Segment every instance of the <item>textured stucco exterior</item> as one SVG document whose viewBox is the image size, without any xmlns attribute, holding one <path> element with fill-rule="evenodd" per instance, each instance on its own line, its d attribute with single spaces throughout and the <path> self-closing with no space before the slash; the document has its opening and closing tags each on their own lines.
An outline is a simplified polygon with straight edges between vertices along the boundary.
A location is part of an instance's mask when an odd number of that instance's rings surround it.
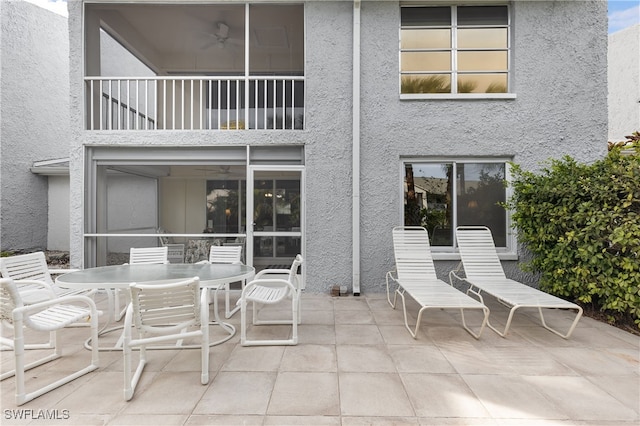
<svg viewBox="0 0 640 426">
<path fill-rule="evenodd" d="M 398 43 L 399 3 L 392 1 L 364 1 L 361 10 L 361 93 L 360 218 L 361 292 L 382 291 L 385 273 L 392 267 L 391 228 L 402 222 L 402 189 L 401 158 L 470 157 L 496 156 L 509 158 L 530 170 L 539 169 L 544 160 L 570 154 L 580 161 L 591 161 L 605 155 L 607 134 L 606 7 L 605 2 L 519 1 L 513 5 L 512 75 L 515 99 L 468 100 L 400 100 L 398 84 Z M 70 2 L 69 15 L 71 74 L 71 128 L 74 142 L 71 151 L 71 262 L 78 265 L 82 262 L 83 186 L 83 145 L 194 146 L 230 145 L 249 146 L 300 144 L 305 146 L 306 200 L 306 290 L 325 292 L 333 285 L 352 285 L 352 173 L 353 3 L 348 1 L 307 1 L 305 5 L 306 60 L 305 75 L 305 130 L 281 132 L 255 130 L 238 132 L 195 131 L 91 132 L 83 130 L 83 100 L 82 2 Z M 533 277 L 523 277 L 513 262 L 506 267 L 510 276 L 533 281 Z M 437 262 L 438 269 L 443 279 L 456 262 Z"/>
<path fill-rule="evenodd" d="M 640 131 L 640 24 L 638 24 L 609 35 L 608 65 L 608 91 L 609 117 L 608 140 L 613 142 L 626 140 L 626 136 L 630 135 L 635 131 Z"/>
<path fill-rule="evenodd" d="M 0 215 L 0 245 L 2 250 L 24 250 L 43 249 L 47 247 L 48 205 L 48 185 L 46 177 L 33 174 L 30 169 L 34 161 L 67 157 L 70 144 L 69 127 L 68 31 L 66 18 L 32 4 L 20 1 L 1 1 L 0 6 L 1 32 L 0 41 L 1 69 L 0 80 L 0 186 L 1 190 Z"/>
</svg>

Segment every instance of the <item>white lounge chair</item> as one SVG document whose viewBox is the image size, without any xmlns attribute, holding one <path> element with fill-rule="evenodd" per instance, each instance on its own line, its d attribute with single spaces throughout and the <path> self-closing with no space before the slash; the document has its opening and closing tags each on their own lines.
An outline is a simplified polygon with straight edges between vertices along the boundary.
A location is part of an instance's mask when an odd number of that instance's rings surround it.
<svg viewBox="0 0 640 426">
<path fill-rule="evenodd" d="M 201 340 L 201 381 L 203 385 L 209 383 L 209 314 L 206 291 L 201 291 L 199 277 L 168 283 L 160 283 L 130 284 L 131 302 L 127 309 L 124 324 L 123 354 L 124 358 L 124 396 L 127 401 L 132 398 L 147 361 L 146 346 L 152 344 L 169 340 L 180 340 L 195 337 Z M 132 348 L 139 348 L 139 361 L 132 377 Z M 133 324 L 139 333 L 139 337 L 134 339 L 131 332 Z"/>
<path fill-rule="evenodd" d="M 299 253 L 294 260 L 290 269 L 265 269 L 257 273 L 254 279 L 246 285 L 241 294 L 239 302 L 241 309 L 241 345 L 246 346 L 269 345 L 296 345 L 298 341 L 297 327 L 301 321 L 300 302 L 301 286 L 298 279 L 298 269 L 303 262 L 303 257 Z M 253 312 L 252 325 L 269 325 L 288 324 L 292 325 L 291 339 L 271 339 L 260 340 L 247 338 L 247 310 L 249 302 L 253 304 Z M 287 298 L 291 298 L 291 318 L 266 320 L 267 319 L 259 319 L 259 305 L 279 303 Z"/>
<path fill-rule="evenodd" d="M 488 294 L 510 308 L 504 331 L 500 331 L 488 322 L 488 326 L 501 336 L 505 337 L 509 330 L 514 314 L 518 308 L 537 308 L 543 327 L 566 339 L 570 337 L 584 310 L 578 305 L 506 277 L 496 251 L 492 235 L 489 228 L 482 226 L 461 226 L 456 229 L 456 236 L 461 258 L 461 263 L 457 270 L 451 271 L 449 277 L 452 283 L 454 277 L 471 285 L 466 293 L 474 294 L 484 304 L 483 293 Z M 568 331 L 564 334 L 546 324 L 542 309 L 553 309 L 559 309 L 576 310 L 576 315 Z M 456 275 L 461 265 L 464 269 L 465 277 Z"/>
<path fill-rule="evenodd" d="M 424 227 L 400 226 L 392 229 L 396 270 L 388 272 L 386 276 L 387 296 L 390 305 L 395 309 L 397 296 L 401 296 L 403 307 L 405 326 L 414 339 L 417 337 L 423 314 L 427 309 L 460 309 L 463 327 L 476 339 L 480 337 L 488 320 L 489 310 L 486 306 L 443 281 L 437 278 L 431 254 L 428 233 Z M 472 331 L 466 324 L 465 313 L 466 309 L 481 310 L 484 316 L 478 332 Z M 420 305 L 414 330 L 409 327 L 405 296 L 405 292 Z M 396 284 L 392 301 L 391 294 L 392 281 Z"/>
<path fill-rule="evenodd" d="M 13 339 L 0 336 L 1 347 L 13 349 L 15 361 L 15 369 L 2 374 L 0 380 L 15 376 L 15 399 L 17 405 L 21 405 L 98 368 L 98 312 L 94 302 L 91 298 L 81 295 L 72 295 L 52 298 L 41 302 L 25 305 L 20 291 L 13 279 L 4 278 L 0 280 L 0 322 L 10 324 L 13 331 Z M 31 392 L 26 392 L 25 383 L 25 371 L 32 369 L 61 357 L 63 353 L 59 334 L 61 330 L 81 321 L 86 321 L 91 327 L 91 339 L 92 345 L 91 360 L 88 365 L 56 381 Z M 53 333 L 54 352 L 44 357 L 25 365 L 25 350 L 24 327 L 37 331 Z M 29 285 L 38 285 L 37 281 L 31 281 Z"/>
</svg>

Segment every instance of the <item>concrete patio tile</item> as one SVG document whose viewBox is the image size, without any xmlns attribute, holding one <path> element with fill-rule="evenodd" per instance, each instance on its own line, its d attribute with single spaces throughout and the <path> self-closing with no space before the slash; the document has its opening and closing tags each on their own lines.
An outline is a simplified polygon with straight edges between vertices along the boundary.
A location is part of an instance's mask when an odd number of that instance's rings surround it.
<svg viewBox="0 0 640 426">
<path fill-rule="evenodd" d="M 339 373 L 341 413 L 344 416 L 374 416 L 397 417 L 416 416 L 400 378 L 398 374 L 384 373 L 344 373 Z"/>
<path fill-rule="evenodd" d="M 327 344 L 335 345 L 336 343 L 335 325 L 316 325 L 318 324 L 309 325 L 301 324 L 298 328 L 298 332 L 299 344 L 318 344 L 322 345 Z"/>
<path fill-rule="evenodd" d="M 637 374 L 640 354 L 633 358 L 625 350 L 609 349 L 600 349 L 567 347 L 569 348 L 549 348 L 548 353 L 559 361 L 580 374 L 584 376 L 621 376 L 633 374 Z"/>
<path fill-rule="evenodd" d="M 264 416 L 258 415 L 191 415 L 183 425 L 188 426 L 259 426 L 264 424 Z"/>
<path fill-rule="evenodd" d="M 638 412 L 629 408 L 610 395 L 601 388 L 582 377 L 534 376 L 524 376 L 523 380 L 530 384 L 552 400 L 557 401 L 562 401 L 561 410 L 568 414 L 569 418 L 576 420 L 592 420 L 599 421 L 604 420 L 639 421 Z"/>
<path fill-rule="evenodd" d="M 427 373 L 452 374 L 456 372 L 454 368 L 440 351 L 437 347 L 424 345 L 389 345 L 388 350 L 398 372 L 403 373 Z"/>
<path fill-rule="evenodd" d="M 396 309 L 397 310 L 389 309 L 388 304 L 386 309 L 374 310 L 371 311 L 376 324 L 383 326 L 391 324 L 403 324 L 404 320 L 403 314 L 402 310 Z"/>
<path fill-rule="evenodd" d="M 480 375 L 462 374 L 462 378 L 493 418 L 514 419 L 570 420 L 570 416 L 559 406 L 562 401 L 550 400 L 533 386 L 531 382 L 518 375 Z"/>
<path fill-rule="evenodd" d="M 321 345 L 306 344 L 286 347 L 279 371 L 329 372 L 337 372 L 337 364 L 336 349 L 335 345 Z"/>
<path fill-rule="evenodd" d="M 336 344 L 371 344 L 375 345 L 384 343 L 378 327 L 374 325 L 348 325 L 336 324 Z"/>
<path fill-rule="evenodd" d="M 225 363 L 221 366 L 221 371 L 278 371 L 285 348 L 282 346 L 267 346 L 245 347 L 237 345 L 234 349 Z"/>
<path fill-rule="evenodd" d="M 488 348 L 483 348 L 483 353 L 496 364 L 505 371 L 523 375 L 540 375 L 549 376 L 553 375 L 562 376 L 570 376 L 578 374 L 574 370 L 550 356 L 547 350 L 533 346 L 522 346 L 516 347 L 512 346 L 508 347 Z"/>
<path fill-rule="evenodd" d="M 378 328 L 386 344 L 397 345 L 434 344 L 420 329 L 416 340 L 413 338 L 404 325 L 379 325 Z"/>
<path fill-rule="evenodd" d="M 151 414 L 125 414 L 121 415 L 118 415 L 109 422 L 109 426 L 130 426 L 135 425 L 144 426 L 148 425 L 151 426 L 156 425 L 160 426 L 167 425 L 176 425 L 183 424 L 187 421 L 188 417 L 187 415 Z M 85 425 L 92 424 L 90 423 L 86 423 Z"/>
<path fill-rule="evenodd" d="M 122 411 L 122 414 L 139 414 L 146 413 L 155 415 L 156 414 L 190 414 L 193 408 L 201 398 L 207 389 L 207 386 L 200 383 L 200 372 L 160 372 L 155 374 L 152 382 L 145 388 L 143 392 L 135 392 L 133 398 L 128 403 Z"/>
<path fill-rule="evenodd" d="M 486 408 L 482 405 L 459 375 L 451 374 L 427 374 L 404 373 L 400 375 L 417 417 L 435 417 L 476 418 L 491 417 Z"/>
<path fill-rule="evenodd" d="M 417 425 L 419 424 L 417 419 L 413 417 L 369 417 L 347 416 L 342 416 L 342 426 L 363 426 L 367 425 L 386 426 L 405 426 Z"/>
<path fill-rule="evenodd" d="M 334 303 L 333 298 L 327 296 L 323 294 L 303 293 L 301 299 L 301 309 L 303 312 L 311 310 L 323 310 L 333 312 L 334 308 Z"/>
<path fill-rule="evenodd" d="M 318 416 L 326 415 L 331 416 L 336 416 L 340 414 L 340 400 L 338 394 L 338 373 L 312 372 L 281 372 L 277 376 L 267 411 L 267 415 L 281 415 Z"/>
<path fill-rule="evenodd" d="M 369 311 L 369 306 L 365 297 L 345 296 L 338 297 L 333 297 L 332 299 L 334 302 L 334 311 L 347 310 L 358 310 Z"/>
<path fill-rule="evenodd" d="M 335 313 L 335 320 L 336 324 L 374 324 L 376 323 L 372 314 L 370 311 L 356 310 L 337 310 Z"/>
<path fill-rule="evenodd" d="M 265 415 L 275 383 L 276 377 L 276 372 L 244 372 L 219 372 L 212 381 L 200 400 L 194 405 L 193 414 L 221 415 Z"/>
<path fill-rule="evenodd" d="M 490 357 L 486 352 L 475 347 L 473 343 L 465 340 L 458 340 L 458 342 L 448 341 L 446 345 L 438 344 L 441 353 L 446 359 L 455 369 L 459 374 L 491 374 L 500 375 L 513 373 L 509 368 L 496 362 L 496 360 Z"/>
<path fill-rule="evenodd" d="M 341 425 L 340 418 L 339 416 L 332 416 L 325 415 L 321 416 L 265 416 L 263 425 L 268 426 L 307 425 L 322 426 L 326 425 L 331 426 L 335 425 L 336 426 Z"/>
<path fill-rule="evenodd" d="M 638 374 L 634 374 L 626 376 L 586 376 L 586 379 L 604 390 L 620 402 L 640 415 L 640 370 Z"/>
<path fill-rule="evenodd" d="M 304 310 L 304 307 L 302 310 L 302 323 L 298 326 L 309 325 L 334 325 L 335 321 L 334 310 Z"/>
<path fill-rule="evenodd" d="M 419 424 L 422 426 L 495 426 L 499 425 L 499 419 L 485 418 L 460 418 L 450 417 L 432 418 L 426 417 L 428 418 L 418 418 Z"/>
<path fill-rule="evenodd" d="M 80 385 L 75 392 L 68 395 L 55 404 L 54 408 L 61 410 L 65 409 L 69 411 L 72 417 L 81 414 L 107 414 L 117 412 L 128 405 L 124 399 L 123 388 L 123 372 L 105 372 Z M 101 392 L 94 392 L 98 388 L 102 388 Z"/>
<path fill-rule="evenodd" d="M 337 351 L 338 371 L 343 372 L 365 372 L 396 373 L 396 368 L 393 360 L 389 355 L 384 345 L 342 345 L 337 347 Z"/>
</svg>

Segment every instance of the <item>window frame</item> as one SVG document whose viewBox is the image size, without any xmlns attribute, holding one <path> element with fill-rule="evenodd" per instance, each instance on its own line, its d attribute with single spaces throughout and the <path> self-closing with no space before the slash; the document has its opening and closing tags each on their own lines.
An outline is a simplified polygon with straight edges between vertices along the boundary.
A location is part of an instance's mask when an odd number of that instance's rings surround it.
<svg viewBox="0 0 640 426">
<path fill-rule="evenodd" d="M 457 93 L 458 73 L 458 65 L 457 56 L 459 52 L 484 50 L 480 48 L 469 49 L 465 48 L 460 49 L 457 45 L 457 8 L 471 5 L 463 2 L 457 4 L 419 3 L 401 4 L 399 9 L 398 58 L 398 90 L 401 100 L 432 99 L 517 99 L 514 89 L 512 62 L 513 49 L 512 8 L 509 2 L 497 1 L 482 3 L 476 6 L 507 6 L 507 24 L 503 27 L 507 29 L 507 67 L 506 71 L 507 81 L 507 92 L 503 93 Z M 402 77 L 406 74 L 415 74 L 415 72 L 406 72 L 402 70 L 402 54 L 413 49 L 402 50 L 402 32 L 404 28 L 401 15 L 403 8 L 420 7 L 447 7 L 451 7 L 451 22 L 447 28 L 451 29 L 451 46 L 447 49 L 451 54 L 451 70 L 447 72 L 451 77 L 451 93 L 402 93 Z M 443 72 L 423 72 L 427 75 L 431 74 L 436 75 Z M 492 28 L 497 26 L 488 24 L 487 28 Z M 487 49 L 491 50 L 502 51 L 499 49 Z M 442 49 L 433 49 L 437 52 Z"/>
<path fill-rule="evenodd" d="M 399 211 L 399 224 L 405 224 L 405 219 L 404 215 L 405 209 L 405 168 L 406 164 L 438 164 L 449 163 L 457 165 L 460 164 L 476 164 L 493 163 L 504 164 L 505 168 L 505 180 L 510 183 L 512 181 L 511 170 L 511 164 L 514 159 L 507 157 L 421 157 L 411 156 L 409 157 L 400 157 L 399 168 L 399 192 L 400 196 Z M 518 260 L 517 243 L 517 238 L 516 231 L 513 227 L 511 218 L 512 210 L 506 210 L 505 224 L 506 238 L 506 247 L 495 247 L 499 258 L 502 260 Z M 455 238 L 452 246 L 431 246 L 432 255 L 434 260 L 460 260 L 460 255 Z M 452 203 L 454 212 L 453 217 L 453 230 L 457 224 L 457 184 L 453 184 Z M 511 198 L 513 194 L 512 186 L 508 184 L 505 188 L 505 199 L 507 200 Z"/>
</svg>

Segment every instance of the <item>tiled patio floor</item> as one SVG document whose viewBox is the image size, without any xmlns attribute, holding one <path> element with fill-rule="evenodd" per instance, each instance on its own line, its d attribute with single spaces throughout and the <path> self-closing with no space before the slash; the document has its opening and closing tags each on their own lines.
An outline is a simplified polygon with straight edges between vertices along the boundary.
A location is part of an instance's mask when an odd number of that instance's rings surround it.
<svg viewBox="0 0 640 426">
<path fill-rule="evenodd" d="M 303 323 L 299 329 L 300 343 L 296 346 L 240 347 L 238 333 L 230 340 L 211 349 L 211 380 L 205 387 L 199 383 L 199 350 L 156 350 L 149 353 L 150 362 L 130 403 L 123 400 L 122 352 L 101 352 L 101 368 L 18 408 L 14 403 L 13 378 L 1 382 L 2 424 L 114 425 L 448 425 L 637 425 L 640 419 L 640 337 L 583 316 L 570 340 L 565 340 L 541 328 L 532 312 L 517 315 L 508 338 L 502 338 L 487 328 L 479 341 L 463 330 L 457 311 L 437 311 L 425 316 L 418 339 L 412 339 L 403 324 L 402 310 L 390 308 L 384 294 L 339 297 L 303 294 Z M 68 348 L 66 357 L 27 373 L 28 387 L 89 359 L 88 350 Z M 570 316 L 561 311 L 553 312 L 549 321 L 568 325 Z M 87 330 L 73 329 L 65 332 L 65 343 L 87 334 Z M 506 316 L 505 307 L 491 305 L 493 322 Z M 2 372 L 12 367 L 12 352 L 2 352 Z M 260 327 L 262 332 L 288 332 L 288 327 Z M 32 420 L 37 414 L 69 417 L 64 419 Z M 239 327 L 239 312 L 229 321 Z M 30 417 L 24 421 L 15 418 L 20 415 Z M 106 336 L 103 343 L 116 336 Z"/>
</svg>

